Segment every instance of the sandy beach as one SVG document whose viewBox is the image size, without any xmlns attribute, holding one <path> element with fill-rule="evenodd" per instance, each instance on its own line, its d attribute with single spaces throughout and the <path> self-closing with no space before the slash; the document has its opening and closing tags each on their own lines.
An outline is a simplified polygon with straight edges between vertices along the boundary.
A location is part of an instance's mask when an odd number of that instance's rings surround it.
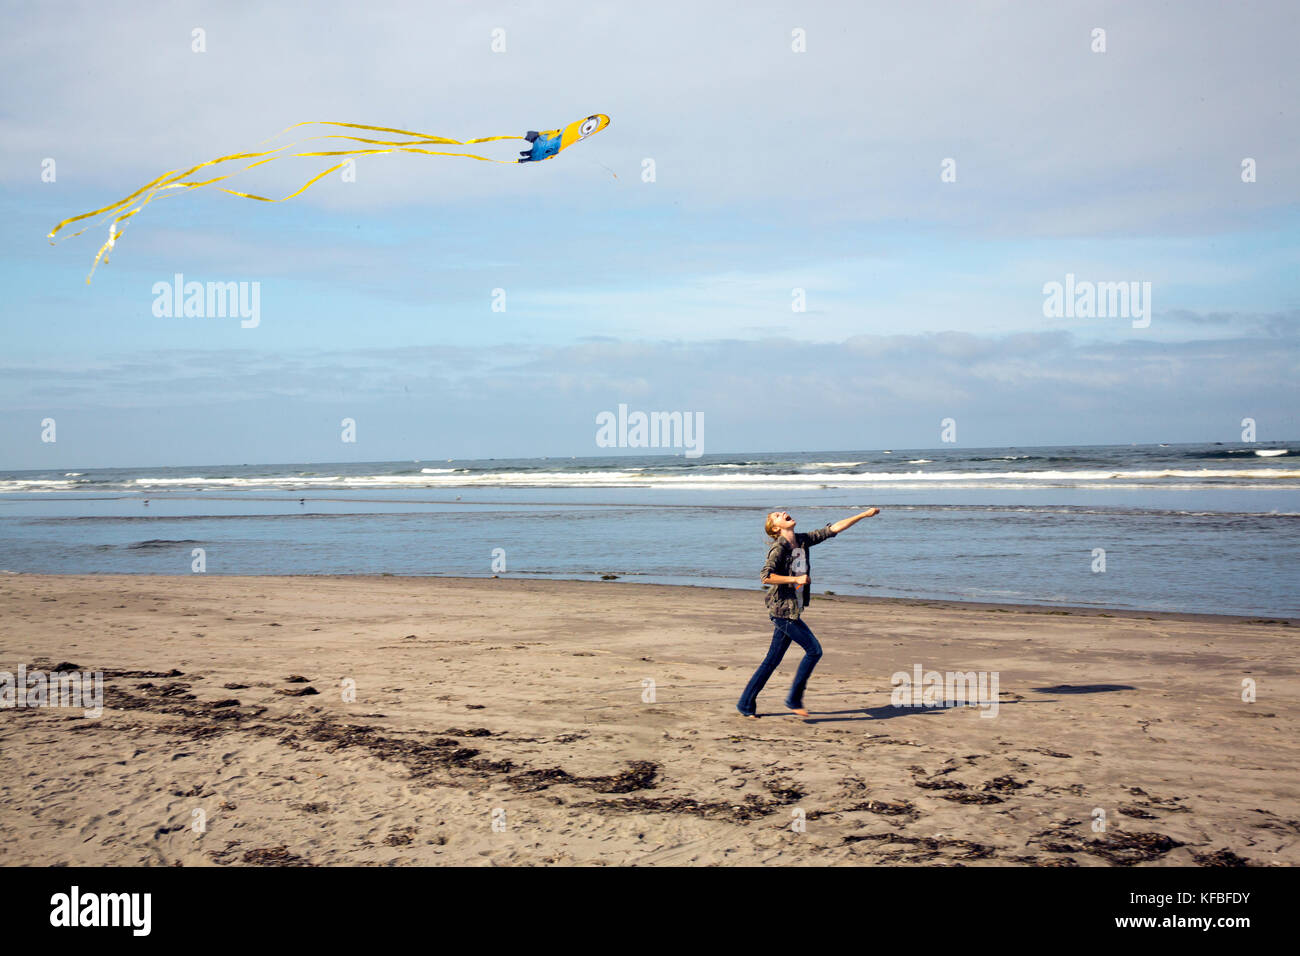
<svg viewBox="0 0 1300 956">
<path fill-rule="evenodd" d="M 759 700 L 760 720 L 742 720 L 733 705 L 771 637 L 760 593 L 633 584 L 390 577 L 0 576 L 0 669 L 103 671 L 104 713 L 48 707 L 0 708 L 0 864 L 289 865 L 683 865 L 1293 865 L 1300 861 L 1300 685 L 1294 667 L 1297 621 L 818 597 L 805 614 L 826 652 L 809 686 L 806 721 L 780 705 L 800 655 L 793 647 Z M 997 673 L 997 707 L 891 707 L 891 674 L 923 670 Z M 1256 682 L 1256 701 L 1241 700 L 1246 677 Z"/>
</svg>

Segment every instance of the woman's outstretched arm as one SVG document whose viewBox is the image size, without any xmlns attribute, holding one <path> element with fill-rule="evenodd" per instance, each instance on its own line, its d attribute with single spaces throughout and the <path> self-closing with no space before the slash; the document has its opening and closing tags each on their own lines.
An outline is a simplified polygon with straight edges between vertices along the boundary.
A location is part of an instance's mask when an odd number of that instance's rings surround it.
<svg viewBox="0 0 1300 956">
<path fill-rule="evenodd" d="M 878 508 L 873 507 L 865 511 L 849 518 L 843 519 L 828 526 L 830 530 L 837 534 L 851 527 L 858 522 L 866 518 L 870 518 L 880 513 Z"/>
</svg>

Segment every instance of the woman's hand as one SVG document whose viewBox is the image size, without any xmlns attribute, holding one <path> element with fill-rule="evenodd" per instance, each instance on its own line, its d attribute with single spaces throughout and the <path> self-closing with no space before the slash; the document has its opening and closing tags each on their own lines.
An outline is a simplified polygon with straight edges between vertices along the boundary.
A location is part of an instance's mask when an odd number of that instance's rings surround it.
<svg viewBox="0 0 1300 956">
<path fill-rule="evenodd" d="M 808 574 L 802 574 L 792 578 L 793 583 L 799 586 L 806 586 L 810 583 L 810 578 Z"/>
<path fill-rule="evenodd" d="M 859 521 L 879 514 L 879 508 L 872 507 L 867 510 L 852 517 L 836 522 L 830 526 L 831 531 L 837 534 L 851 527 Z"/>
</svg>

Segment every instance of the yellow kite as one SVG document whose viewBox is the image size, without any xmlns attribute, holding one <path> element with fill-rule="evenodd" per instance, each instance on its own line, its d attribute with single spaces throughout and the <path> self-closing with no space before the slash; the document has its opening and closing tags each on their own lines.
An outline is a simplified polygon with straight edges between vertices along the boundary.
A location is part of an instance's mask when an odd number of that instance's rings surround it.
<svg viewBox="0 0 1300 956">
<path fill-rule="evenodd" d="M 320 172 L 295 191 L 278 199 L 261 196 L 224 187 L 216 187 L 219 191 L 243 198 L 266 202 L 282 202 L 298 196 L 322 178 L 340 169 L 355 157 L 399 152 L 468 158 L 486 162 L 517 164 L 551 159 L 562 150 L 608 126 L 611 120 L 605 114 L 594 114 L 562 128 L 542 132 L 530 131 L 525 136 L 509 135 L 482 137 L 462 141 L 413 131 L 351 123 L 312 121 L 294 124 L 264 142 L 270 142 L 289 130 L 305 126 L 368 131 L 374 133 L 391 134 L 389 138 L 370 138 L 342 133 L 325 133 L 273 148 L 259 149 L 219 157 L 182 170 L 168 171 L 115 203 L 62 221 L 51 230 L 48 237 L 52 242 L 64 227 L 85 220 L 90 220 L 71 236 L 77 236 L 110 218 L 109 237 L 100 248 L 87 278 L 88 283 L 101 260 L 107 263 L 107 254 L 122 235 L 120 224 L 133 217 L 159 196 L 173 195 L 224 181 L 243 171 L 290 156 L 343 158 L 339 162 Z M 431 146 L 464 146 L 511 139 L 524 140 L 532 145 L 516 160 L 501 160 L 471 153 L 427 149 Z M 366 145 L 343 149 L 287 152 L 299 143 L 315 139 L 345 140 Z M 247 165 L 210 178 L 195 178 L 194 174 L 202 169 L 245 161 Z"/>
</svg>

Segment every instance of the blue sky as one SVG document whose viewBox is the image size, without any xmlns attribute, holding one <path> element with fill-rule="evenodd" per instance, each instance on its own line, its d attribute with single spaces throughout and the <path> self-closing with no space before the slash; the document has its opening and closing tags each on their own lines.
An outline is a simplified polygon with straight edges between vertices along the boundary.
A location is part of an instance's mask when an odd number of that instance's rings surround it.
<svg viewBox="0 0 1300 956">
<path fill-rule="evenodd" d="M 1294 438 L 1300 314 L 1300 77 L 1294 68 L 1295 16 L 1288 3 L 903 3 L 771 3 L 626 5 L 592 11 L 587 4 L 312 4 L 312 14 L 260 4 L 40 4 L 9 12 L 0 125 L 0 279 L 4 289 L 0 467 L 15 468 L 595 454 L 595 414 L 618 407 L 704 412 L 708 452 L 935 446 L 941 417 L 957 418 L 961 445 L 1236 440 L 1243 416 L 1257 419 L 1260 439 Z M 595 111 L 611 115 L 611 127 L 544 164 L 516 166 L 407 155 L 359 159 L 355 183 L 331 175 L 290 203 L 267 205 L 200 191 L 158 202 L 130 222 L 109 263 L 83 283 L 101 234 L 48 245 L 43 236 L 59 219 L 113 202 L 163 171 L 248 147 L 299 119 L 348 120 L 464 138 L 559 126 Z M 1152 283 L 1152 324 L 1139 330 L 1124 318 L 1046 319 L 1041 288 L 1069 272 L 1081 279 Z M 251 330 L 228 318 L 155 318 L 151 288 L 178 273 L 192 280 L 259 283 L 261 323 Z M 303 158 L 250 171 L 235 188 L 287 193 L 323 167 Z M 358 443 L 339 443 L 340 418 L 358 419 Z M 40 442 L 42 418 L 58 421 L 58 443 Z M 1256 160 L 1257 182 L 1241 182 L 1244 157 Z M 957 182 L 940 182 L 944 159 L 956 160 Z M 806 30 L 806 53 L 791 50 L 792 30 Z M 1106 30 L 1106 52 L 1091 51 L 1093 29 Z M 807 311 L 791 311 L 794 288 L 806 290 Z M 491 51 L 493 29 L 505 30 L 506 52 Z M 41 182 L 44 159 L 56 160 L 56 181 Z M 515 142 L 479 148 L 510 159 Z M 506 312 L 490 309 L 496 288 L 506 290 Z M 192 51 L 193 29 L 205 30 L 206 52 Z"/>
</svg>

